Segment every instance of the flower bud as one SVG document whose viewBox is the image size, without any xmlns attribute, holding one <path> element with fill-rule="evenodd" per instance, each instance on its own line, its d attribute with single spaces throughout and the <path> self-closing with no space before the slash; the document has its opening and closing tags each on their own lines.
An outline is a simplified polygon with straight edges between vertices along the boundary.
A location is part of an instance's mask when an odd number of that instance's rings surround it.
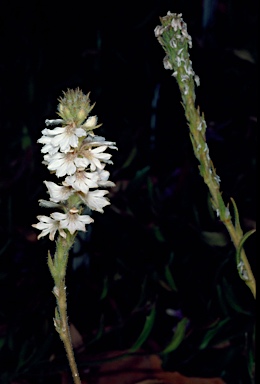
<svg viewBox="0 0 260 384">
<path fill-rule="evenodd" d="M 73 122 L 77 126 L 81 125 L 87 117 L 91 110 L 94 107 L 90 105 L 89 93 L 86 95 L 78 88 L 75 90 L 68 89 L 68 91 L 63 93 L 64 97 L 59 99 L 58 113 L 61 118 L 66 122 L 64 123 Z"/>
<path fill-rule="evenodd" d="M 77 123 L 78 125 L 82 124 L 82 123 L 87 117 L 87 111 L 83 108 L 81 108 L 77 113 Z"/>
</svg>

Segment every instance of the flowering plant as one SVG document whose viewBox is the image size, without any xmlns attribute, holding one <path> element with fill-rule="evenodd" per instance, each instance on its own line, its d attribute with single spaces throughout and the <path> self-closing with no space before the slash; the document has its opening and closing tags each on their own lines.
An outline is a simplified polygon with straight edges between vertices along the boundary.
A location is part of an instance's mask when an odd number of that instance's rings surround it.
<svg viewBox="0 0 260 384">
<path fill-rule="evenodd" d="M 156 26 L 154 32 L 156 37 L 166 53 L 166 55 L 163 60 L 164 68 L 173 71 L 172 75 L 177 81 L 181 94 L 185 114 L 189 127 L 191 140 L 194 153 L 199 162 L 199 171 L 210 191 L 212 207 L 215 211 L 217 216 L 225 226 L 231 238 L 236 249 L 236 257 L 238 273 L 241 278 L 250 289 L 255 298 L 256 291 L 255 279 L 244 250 L 243 245 L 247 238 L 255 231 L 254 229 L 244 234 L 240 226 L 238 210 L 233 198 L 231 200 L 234 210 L 234 224 L 233 224 L 229 208 L 223 200 L 220 188 L 220 178 L 217 174 L 214 166 L 209 154 L 209 150 L 206 138 L 206 122 L 203 114 L 195 104 L 196 97 L 195 92 L 195 83 L 198 87 L 200 83 L 199 77 L 195 73 L 192 67 L 192 62 L 190 59 L 189 48 L 192 48 L 192 39 L 187 30 L 187 26 L 182 18 L 182 14 L 172 13 L 169 11 L 166 16 L 160 18 L 161 25 Z"/>
<path fill-rule="evenodd" d="M 56 239 L 56 250 L 54 255 L 48 254 L 48 265 L 55 284 L 53 291 L 57 301 L 57 307 L 55 313 L 54 324 L 65 347 L 75 383 L 80 383 L 80 380 L 71 344 L 67 316 L 66 293 L 65 278 L 69 252 L 74 242 L 78 231 L 86 231 L 86 226 L 94 221 L 89 212 L 93 210 L 103 213 L 103 208 L 111 203 L 107 196 L 108 192 L 105 188 L 115 186 L 113 182 L 109 180 L 110 173 L 105 168 L 106 164 L 112 164 L 111 154 L 105 152 L 107 148 L 112 149 L 117 149 L 114 142 L 106 141 L 104 137 L 95 135 L 94 130 L 101 126 L 97 121 L 97 116 L 88 116 L 94 106 L 90 104 L 89 94 L 85 95 L 80 89 L 73 90 L 69 89 L 59 101 L 58 110 L 59 119 L 45 121 L 47 127 L 42 132 L 42 137 L 37 141 L 43 145 L 41 151 L 44 155 L 43 164 L 62 181 L 58 184 L 52 181 L 44 181 L 49 195 L 49 200 L 39 200 L 40 206 L 56 210 L 48 216 L 44 215 L 37 216 L 39 223 L 31 225 L 42 232 L 38 236 L 38 239 L 47 235 L 52 242 Z"/>
</svg>

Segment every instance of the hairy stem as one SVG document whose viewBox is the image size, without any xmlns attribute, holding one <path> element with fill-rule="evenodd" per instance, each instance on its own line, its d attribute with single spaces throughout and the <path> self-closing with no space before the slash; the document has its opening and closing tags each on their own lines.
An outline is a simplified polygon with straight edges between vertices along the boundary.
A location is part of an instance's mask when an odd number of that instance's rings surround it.
<svg viewBox="0 0 260 384">
<path fill-rule="evenodd" d="M 59 313 L 59 328 L 58 333 L 59 331 L 60 339 L 63 341 L 70 367 L 73 379 L 74 384 L 81 384 L 81 382 L 78 371 L 73 350 L 73 346 L 72 346 L 69 328 L 67 317 L 67 311 L 66 292 L 65 281 L 63 280 L 59 289 L 59 295 L 57 298 L 57 309 Z M 56 328 L 57 330 L 57 325 Z"/>
<path fill-rule="evenodd" d="M 57 240 L 56 246 L 56 250 L 53 260 L 49 253 L 48 263 L 50 271 L 54 280 L 55 284 L 53 291 L 56 298 L 57 308 L 56 306 L 55 313 L 54 324 L 56 329 L 59 334 L 60 338 L 64 344 L 72 375 L 74 384 L 81 384 L 81 382 L 78 371 L 73 350 L 70 333 L 67 315 L 67 306 L 66 291 L 65 280 L 69 251 L 73 244 L 76 236 L 76 232 L 73 236 L 69 232 L 64 240 L 60 235 Z"/>
<path fill-rule="evenodd" d="M 235 213 L 235 222 L 233 225 L 228 206 L 224 203 L 220 189 L 220 178 L 217 174 L 214 166 L 209 154 L 209 150 L 206 139 L 206 123 L 203 114 L 200 113 L 199 107 L 196 108 L 195 101 L 196 97 L 195 90 L 195 84 L 199 85 L 199 77 L 194 73 L 189 55 L 188 49 L 192 47 L 192 40 L 187 31 L 187 27 L 180 14 L 168 12 L 166 16 L 160 18 L 161 24 L 155 28 L 155 35 L 166 53 L 163 62 L 165 69 L 173 70 L 172 75 L 175 77 L 179 87 L 182 99 L 182 103 L 189 128 L 190 136 L 194 153 L 199 162 L 199 167 L 200 173 L 209 189 L 211 196 L 212 206 L 220 220 L 225 226 L 235 247 L 237 254 L 237 267 L 240 277 L 250 289 L 255 299 L 256 297 L 256 284 L 255 279 L 243 247 L 244 242 L 253 231 L 249 231 L 244 235 L 239 222 L 239 217 L 237 208 L 233 199 L 231 199 Z"/>
</svg>

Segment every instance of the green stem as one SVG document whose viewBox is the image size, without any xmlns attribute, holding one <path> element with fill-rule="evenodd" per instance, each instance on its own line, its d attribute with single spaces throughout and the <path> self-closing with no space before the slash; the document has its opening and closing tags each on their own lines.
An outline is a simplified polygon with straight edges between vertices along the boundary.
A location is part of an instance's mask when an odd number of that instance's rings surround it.
<svg viewBox="0 0 260 384">
<path fill-rule="evenodd" d="M 188 51 L 191 39 L 187 32 L 185 24 L 181 18 L 181 14 L 172 14 L 168 12 L 165 17 L 161 18 L 162 26 L 156 27 L 156 33 L 159 42 L 163 47 L 166 53 L 164 60 L 164 65 L 166 69 L 172 69 L 180 90 L 184 109 L 190 132 L 190 137 L 193 147 L 194 153 L 199 162 L 200 173 L 209 189 L 211 195 L 213 207 L 222 222 L 225 226 L 236 249 L 238 257 L 237 267 L 243 269 L 239 273 L 241 277 L 250 289 L 255 299 L 256 296 L 256 285 L 254 276 L 244 250 L 242 246 L 247 234 L 244 236 L 238 221 L 238 213 L 235 206 L 235 226 L 233 225 L 228 207 L 224 203 L 220 189 L 220 179 L 216 172 L 209 155 L 209 149 L 206 140 L 206 123 L 203 115 L 195 105 L 195 80 L 198 84 L 198 79 L 193 71 Z"/>
<path fill-rule="evenodd" d="M 81 384 L 81 382 L 78 371 L 73 350 L 70 333 L 67 315 L 67 308 L 66 289 L 65 282 L 66 270 L 68 261 L 69 251 L 73 244 L 76 236 L 76 232 L 73 236 L 68 231 L 67 233 L 66 239 L 60 236 L 58 237 L 56 245 L 56 250 L 53 261 L 49 253 L 48 261 L 48 265 L 51 273 L 54 280 L 55 285 L 53 292 L 56 298 L 57 307 L 55 311 L 55 317 L 54 321 L 55 327 L 63 343 L 66 352 L 70 367 L 73 379 L 74 384 Z"/>
<path fill-rule="evenodd" d="M 197 148 L 205 148 L 206 143 L 205 134 L 201 133 L 197 128 L 200 123 L 204 124 L 206 130 L 206 124 L 203 116 L 200 116 L 199 110 L 195 108 L 193 95 L 190 91 L 186 98 L 183 97 L 186 119 L 188 120 L 194 152 L 201 165 L 200 170 L 203 178 L 209 189 L 214 207 L 219 213 L 220 219 L 225 226 L 237 251 L 239 249 L 243 234 L 242 230 L 238 231 L 234 226 L 231 220 L 231 217 L 227 208 L 224 202 L 220 191 L 218 182 L 216 182 L 217 178 L 213 164 L 209 157 L 209 152 L 201 151 L 203 150 L 198 151 Z M 244 281 L 251 291 L 255 299 L 256 297 L 256 284 L 255 279 L 244 249 L 242 247 L 240 255 L 240 258 L 243 264 L 247 274 L 247 279 L 243 279 Z"/>
<path fill-rule="evenodd" d="M 246 254 L 243 247 L 241 250 L 240 256 L 241 260 L 244 264 L 244 267 L 247 272 L 247 276 L 248 278 L 246 281 L 244 278 L 244 281 L 251 291 L 255 299 L 256 297 L 256 284 L 254 276 L 251 268 L 246 255 Z M 238 247 L 239 249 L 241 238 L 237 233 L 234 227 L 234 226 L 230 220 L 227 220 L 224 224 L 229 233 L 230 236 L 237 251 Z"/>
<path fill-rule="evenodd" d="M 205 134 L 197 129 L 200 124 L 204 124 L 206 129 L 206 124 L 203 116 L 200 116 L 199 110 L 195 108 L 193 95 L 190 91 L 187 97 L 183 96 L 183 99 L 186 117 L 189 124 L 190 131 L 194 152 L 200 163 L 201 174 L 210 191 L 214 208 L 219 212 L 220 219 L 225 226 L 236 249 L 238 251 L 243 235 L 241 228 L 239 232 L 234 226 L 231 220 L 231 217 L 222 197 L 217 180 L 217 176 L 212 162 L 209 157 L 209 153 L 203 150 L 206 144 Z M 255 299 L 256 297 L 256 282 L 245 252 L 242 247 L 240 255 L 240 258 L 243 264 L 247 274 L 247 279 L 243 279 L 244 281 L 251 291 Z"/>
<path fill-rule="evenodd" d="M 63 342 L 66 352 L 70 367 L 73 379 L 74 384 L 82 384 L 80 379 L 79 374 L 76 363 L 72 345 L 67 317 L 67 311 L 66 292 L 65 281 L 63 280 L 59 289 L 59 295 L 57 298 L 57 304 L 59 315 L 59 319 L 60 323 L 58 333 L 59 331 L 60 338 Z"/>
</svg>

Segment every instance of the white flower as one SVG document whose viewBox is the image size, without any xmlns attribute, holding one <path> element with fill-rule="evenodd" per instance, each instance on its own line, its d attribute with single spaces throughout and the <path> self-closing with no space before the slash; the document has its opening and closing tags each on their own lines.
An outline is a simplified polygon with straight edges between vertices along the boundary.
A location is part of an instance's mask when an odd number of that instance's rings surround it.
<svg viewBox="0 0 260 384">
<path fill-rule="evenodd" d="M 66 234 L 64 230 L 60 227 L 60 223 L 54 218 L 42 215 L 40 215 L 36 218 L 40 221 L 36 224 L 32 224 L 33 227 L 43 231 L 38 235 L 38 239 L 45 236 L 49 233 L 49 239 L 53 241 L 56 231 L 59 231 L 59 233 L 62 237 L 66 238 Z M 53 216 L 53 214 L 50 215 Z"/>
<path fill-rule="evenodd" d="M 156 37 L 160 37 L 158 36 L 162 35 L 166 28 L 166 27 L 159 25 L 157 26 L 156 26 L 154 30 L 155 36 Z"/>
<path fill-rule="evenodd" d="M 101 161 L 108 163 L 109 163 L 109 159 L 110 159 L 112 155 L 107 153 L 103 153 L 107 148 L 107 146 L 103 145 L 93 149 L 87 149 L 83 151 L 84 156 L 87 161 L 91 171 L 95 171 L 96 169 L 97 168 L 102 169 Z"/>
<path fill-rule="evenodd" d="M 67 213 L 63 213 L 55 212 L 51 214 L 52 217 L 60 223 L 60 228 L 69 230 L 70 234 L 74 234 L 76 231 L 80 230 L 85 232 L 86 230 L 85 225 L 88 224 L 92 223 L 94 220 L 88 215 L 81 215 L 77 214 L 78 210 L 74 210 L 72 209 Z"/>
<path fill-rule="evenodd" d="M 81 170 L 83 171 L 78 171 L 72 175 L 66 177 L 65 182 L 68 185 L 72 187 L 77 191 L 80 191 L 84 193 L 88 193 L 90 187 L 91 188 L 97 188 L 98 186 L 97 182 L 99 177 L 97 173 L 95 172 L 88 172 Z"/>
<path fill-rule="evenodd" d="M 114 187 L 115 185 L 115 183 L 111 181 L 108 180 L 110 174 L 107 170 L 101 169 L 97 169 L 98 179 L 98 186 L 103 187 Z"/>
<path fill-rule="evenodd" d="M 45 155 L 44 158 L 48 165 L 48 169 L 52 171 L 56 171 L 57 178 L 58 177 L 62 177 L 66 175 L 71 175 L 75 173 L 76 172 L 76 168 L 75 161 L 77 155 L 74 152 L 62 153 L 59 152 L 51 156 L 48 154 Z"/>
<path fill-rule="evenodd" d="M 80 197 L 85 204 L 92 210 L 94 210 L 103 213 L 103 207 L 104 207 L 110 204 L 109 200 L 105 197 L 103 196 L 109 192 L 105 190 L 93 190 L 95 191 L 90 191 L 86 194 L 82 195 L 80 193 Z"/>
<path fill-rule="evenodd" d="M 63 120 L 61 119 L 53 119 L 51 120 L 47 119 L 46 118 L 45 123 L 48 127 L 50 125 L 54 125 L 58 124 L 63 123 Z"/>
<path fill-rule="evenodd" d="M 181 24 L 182 20 L 181 16 L 182 16 L 181 12 L 180 14 L 173 14 L 173 18 L 171 22 L 171 26 L 173 27 L 174 31 L 177 31 L 179 28 L 181 31 L 182 27 Z"/>
<path fill-rule="evenodd" d="M 46 208 L 59 208 L 57 209 L 63 208 L 63 205 L 59 204 L 55 202 L 53 202 L 49 200 L 40 199 L 39 201 L 39 205 Z"/>
<path fill-rule="evenodd" d="M 200 84 L 200 80 L 199 76 L 195 75 L 194 78 L 194 80 L 197 86 L 201 85 Z"/>
<path fill-rule="evenodd" d="M 100 136 L 92 135 L 88 135 L 83 141 L 84 144 L 90 144 L 91 147 L 96 146 L 106 145 L 108 148 L 113 149 L 119 149 L 115 146 L 116 142 L 106 141 L 104 137 Z"/>
<path fill-rule="evenodd" d="M 175 38 L 173 37 L 170 41 L 170 43 L 169 43 L 172 48 L 177 48 L 177 46 Z"/>
<path fill-rule="evenodd" d="M 53 182 L 44 181 L 44 182 L 48 189 L 48 191 L 50 195 L 50 200 L 57 203 L 63 201 L 67 200 L 73 193 L 73 190 L 70 188 L 66 186 L 60 186 L 56 184 Z"/>
<path fill-rule="evenodd" d="M 86 131 L 82 128 L 77 128 L 74 124 L 70 124 L 64 127 L 57 127 L 53 129 L 46 129 L 43 131 L 45 135 L 53 137 L 52 138 L 52 142 L 51 142 L 54 147 L 59 147 L 61 152 L 68 153 L 70 150 L 72 146 L 74 148 L 78 146 L 78 138 L 81 137 L 86 136 Z"/>
<path fill-rule="evenodd" d="M 163 60 L 163 64 L 165 69 L 169 69 L 171 70 L 173 69 L 171 64 L 169 60 L 169 57 L 167 56 L 165 56 Z"/>
<path fill-rule="evenodd" d="M 45 135 L 45 133 L 44 132 L 48 129 L 46 129 L 42 131 L 43 135 L 40 139 L 37 140 L 37 142 L 44 145 L 41 150 L 42 153 L 48 153 L 51 155 L 52 155 L 58 152 L 59 148 L 58 146 L 54 147 L 52 142 L 53 138 L 50 136 Z"/>
</svg>

